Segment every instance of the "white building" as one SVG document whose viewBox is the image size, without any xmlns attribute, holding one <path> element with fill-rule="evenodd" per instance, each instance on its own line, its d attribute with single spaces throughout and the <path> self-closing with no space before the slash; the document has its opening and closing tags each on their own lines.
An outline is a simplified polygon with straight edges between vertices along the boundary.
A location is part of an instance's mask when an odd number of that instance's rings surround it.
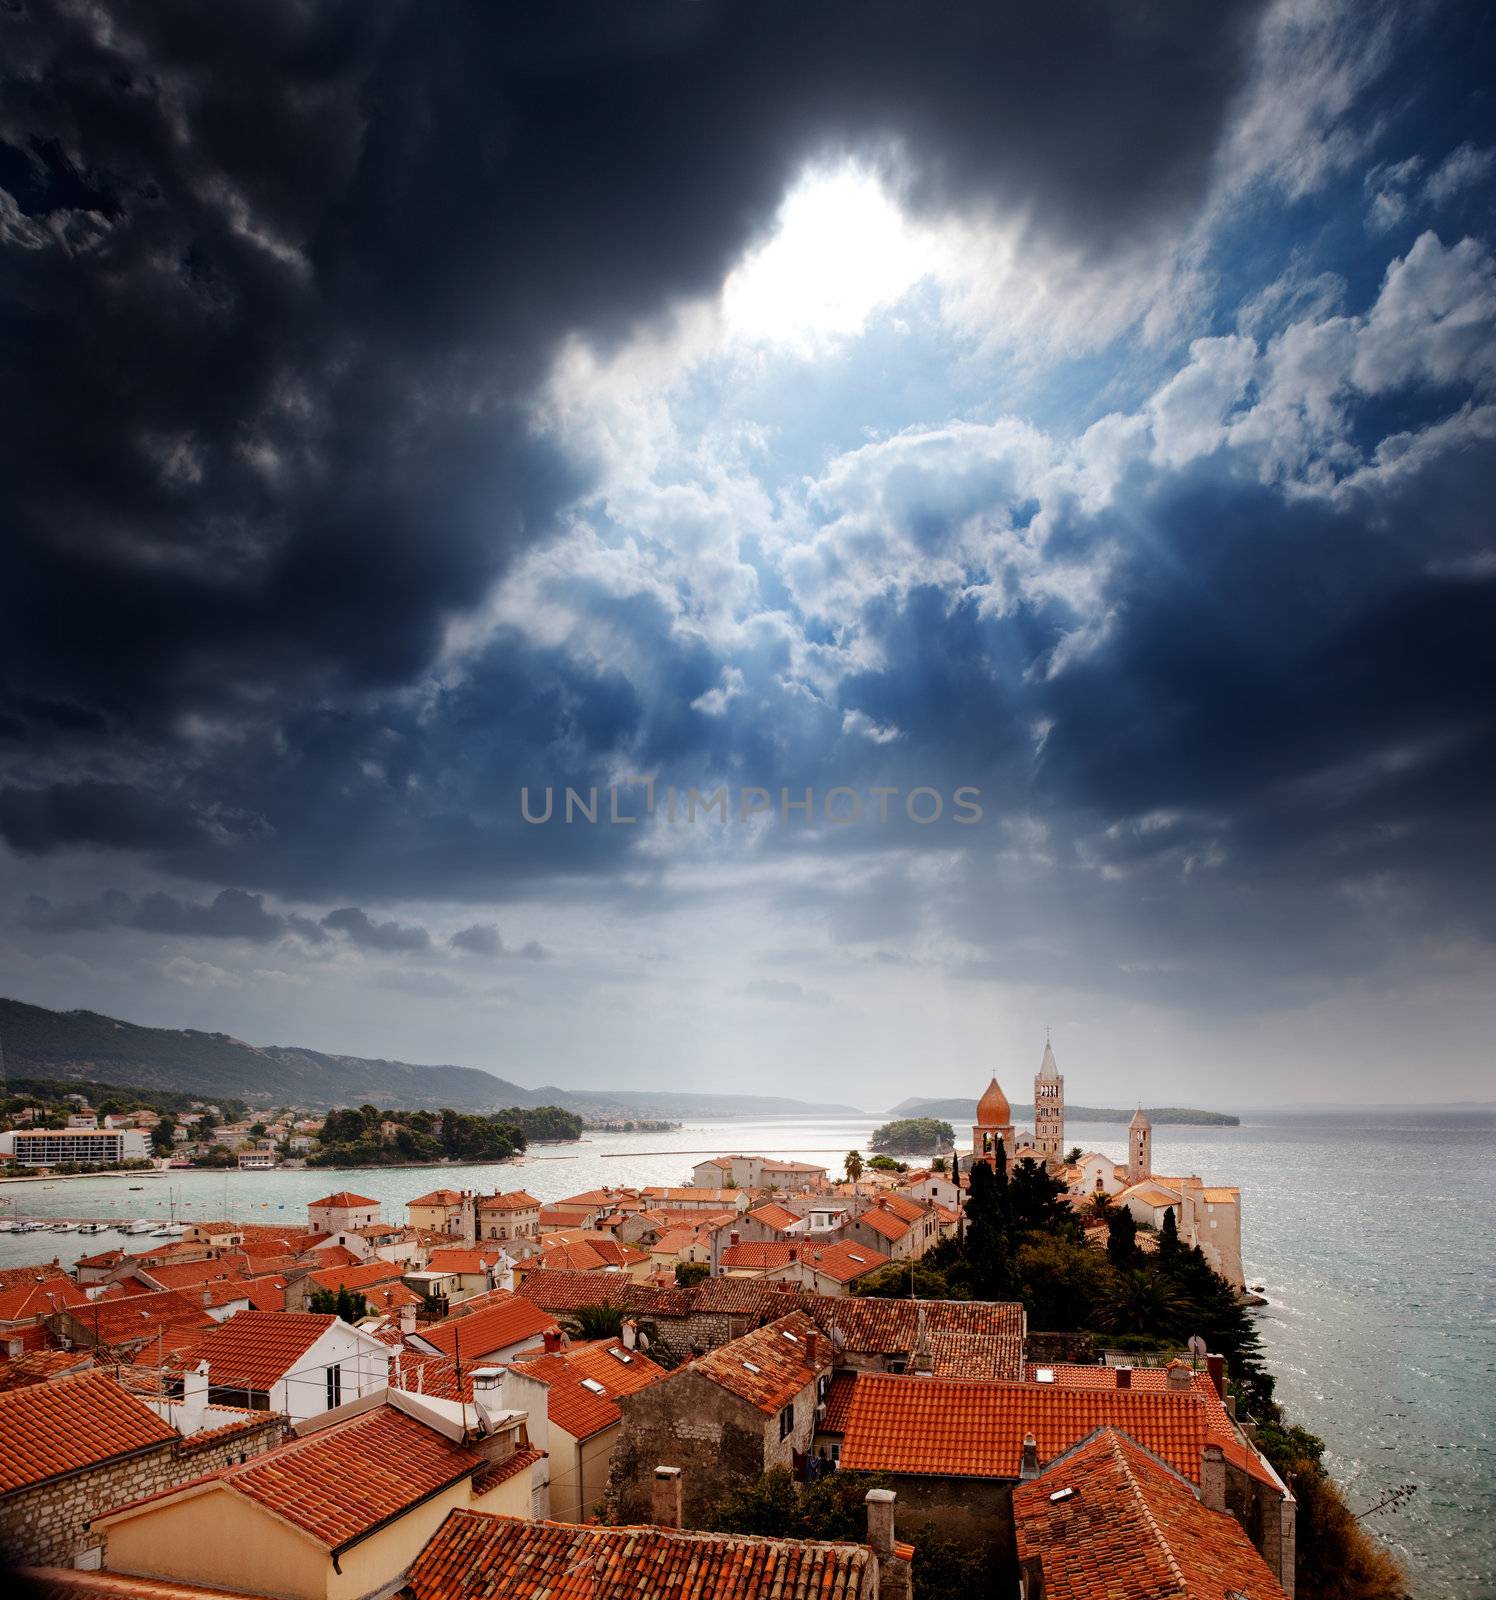
<svg viewBox="0 0 1496 1600">
<path fill-rule="evenodd" d="M 52 1167 L 64 1164 L 97 1165 L 116 1165 L 131 1160 L 143 1160 L 149 1155 L 144 1135 L 137 1129 L 96 1129 L 70 1128 L 61 1130 L 14 1130 L 0 1133 L 0 1156 L 25 1166 Z"/>
</svg>

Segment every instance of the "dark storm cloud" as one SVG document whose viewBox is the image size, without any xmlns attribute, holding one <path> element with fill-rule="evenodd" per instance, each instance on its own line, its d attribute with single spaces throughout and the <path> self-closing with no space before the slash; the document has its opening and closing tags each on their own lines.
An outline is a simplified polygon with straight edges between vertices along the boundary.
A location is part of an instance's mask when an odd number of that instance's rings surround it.
<svg viewBox="0 0 1496 1600">
<path fill-rule="evenodd" d="M 683 295 L 705 291 L 770 213 L 796 163 L 829 146 L 901 141 L 909 203 L 933 208 L 990 200 L 1089 250 L 1164 222 L 1200 191 L 1260 7 L 1065 3 L 1021 15 L 956 5 L 913 19 L 901 2 L 825 8 L 697 5 L 446 10 L 388 5 L 171 4 L 13 8 L 3 21 L 8 80 L 0 131 L 8 414 L 3 460 L 14 511 L 0 658 L 6 732 L 74 750 L 102 729 L 162 739 L 170 752 L 180 714 L 404 679 L 430 658 L 445 618 L 474 602 L 516 547 L 535 537 L 575 481 L 528 439 L 522 411 L 543 359 L 565 331 L 617 329 Z M 61 817 L 56 840 L 154 844 L 164 826 L 122 826 L 108 840 Z M 8 832 L 27 849 L 46 847 L 47 816 Z"/>
<path fill-rule="evenodd" d="M 31 895 L 23 902 L 21 924 L 35 931 L 53 933 L 96 931 L 115 926 L 179 936 L 238 939 L 265 944 L 291 933 L 314 945 L 326 941 L 327 933 L 319 924 L 297 914 L 286 915 L 266 909 L 262 896 L 239 889 L 223 889 L 208 903 L 185 900 L 159 891 L 137 898 L 118 890 L 106 891 L 95 899 L 56 905 L 42 896 Z"/>
<path fill-rule="evenodd" d="M 474 924 L 452 934 L 450 942 L 456 948 L 470 954 L 492 957 L 502 953 L 504 946 L 498 927 L 492 924 Z"/>
<path fill-rule="evenodd" d="M 416 925 L 403 925 L 393 921 L 375 922 L 361 908 L 345 907 L 330 912 L 322 920 L 322 927 L 342 933 L 354 944 L 362 948 L 391 952 L 420 952 L 430 949 L 430 936 L 426 928 Z"/>
</svg>

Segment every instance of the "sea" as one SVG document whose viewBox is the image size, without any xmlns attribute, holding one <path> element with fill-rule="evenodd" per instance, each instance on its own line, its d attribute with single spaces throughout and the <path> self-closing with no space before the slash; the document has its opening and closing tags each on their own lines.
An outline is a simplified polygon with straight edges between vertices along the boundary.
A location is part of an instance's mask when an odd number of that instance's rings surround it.
<svg viewBox="0 0 1496 1600">
<path fill-rule="evenodd" d="M 1287 1414 L 1326 1440 L 1328 1462 L 1357 1513 L 1406 1483 L 1416 1490 L 1402 1509 L 1373 1513 L 1365 1523 L 1402 1558 L 1419 1600 L 1494 1600 L 1496 1591 L 1496 1112 L 1340 1111 L 1245 1115 L 1240 1127 L 1155 1127 L 1155 1166 L 1243 1189 L 1243 1254 L 1249 1284 L 1261 1286 L 1268 1304 L 1255 1313 Z M 400 1217 L 404 1201 L 435 1187 L 524 1187 L 545 1201 L 590 1188 L 686 1182 L 694 1160 L 726 1151 L 754 1151 L 840 1166 L 848 1150 L 867 1147 L 873 1118 L 783 1117 L 762 1120 L 704 1119 L 666 1132 L 596 1133 L 576 1145 L 537 1145 L 517 1163 L 440 1168 L 209 1173 L 0 1183 L 0 1217 L 144 1220 L 304 1221 L 301 1208 L 327 1190 L 345 1186 L 381 1199 L 387 1217 Z M 0 1234 L 0 1266 L 61 1259 L 62 1263 L 122 1241 L 120 1234 Z M 1126 1142 L 1121 1124 L 1069 1123 L 1066 1141 L 1122 1155 Z"/>
</svg>

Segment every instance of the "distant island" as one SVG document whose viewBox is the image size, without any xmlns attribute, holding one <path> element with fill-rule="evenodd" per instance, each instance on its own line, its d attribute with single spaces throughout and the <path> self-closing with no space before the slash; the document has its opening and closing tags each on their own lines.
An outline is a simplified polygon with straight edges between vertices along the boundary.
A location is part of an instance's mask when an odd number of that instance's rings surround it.
<svg viewBox="0 0 1496 1600">
<path fill-rule="evenodd" d="M 931 1099 L 911 1098 L 890 1109 L 885 1115 L 890 1119 L 921 1118 L 944 1118 L 958 1127 L 971 1125 L 975 1119 L 976 1101 L 966 1099 Z M 1240 1126 L 1238 1115 L 1195 1108 L 1171 1106 L 1157 1107 L 1143 1107 L 1153 1125 Z M 1068 1104 L 1065 1112 L 1067 1120 L 1127 1124 L 1137 1107 L 1102 1108 Z M 1034 1106 L 1015 1104 L 1011 1107 L 1014 1118 L 1033 1117 Z"/>
<path fill-rule="evenodd" d="M 937 1152 L 948 1148 L 954 1143 L 955 1133 L 950 1122 L 931 1116 L 895 1119 L 877 1128 L 870 1137 L 870 1146 L 874 1151 L 917 1154 Z"/>
<path fill-rule="evenodd" d="M 576 1115 L 556 1107 L 510 1108 L 495 1114 L 391 1110 L 368 1107 L 329 1111 L 320 1132 L 320 1146 L 307 1164 L 316 1167 L 374 1167 L 448 1161 L 465 1163 L 504 1161 L 524 1151 L 531 1139 L 574 1140 L 580 1137 L 583 1122 Z"/>
<path fill-rule="evenodd" d="M 769 1096 L 603 1088 L 571 1091 L 551 1086 L 531 1090 L 481 1069 L 334 1054 L 298 1046 L 255 1046 L 221 1032 L 147 1027 L 85 1010 L 60 1012 L 0 997 L 0 1043 L 8 1073 L 40 1079 L 86 1081 L 96 1086 L 123 1084 L 221 1101 L 231 1097 L 255 1106 L 290 1105 L 318 1110 L 353 1105 L 496 1113 L 511 1108 L 560 1107 L 584 1119 L 609 1122 L 673 1120 L 696 1116 L 863 1115 L 856 1107 Z"/>
</svg>

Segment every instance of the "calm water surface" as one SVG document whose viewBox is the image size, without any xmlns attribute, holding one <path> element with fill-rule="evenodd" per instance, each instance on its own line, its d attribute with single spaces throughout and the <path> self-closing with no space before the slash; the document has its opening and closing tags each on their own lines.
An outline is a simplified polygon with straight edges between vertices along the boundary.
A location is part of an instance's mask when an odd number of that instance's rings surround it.
<svg viewBox="0 0 1496 1600">
<path fill-rule="evenodd" d="M 1271 1305 L 1260 1314 L 1262 1334 L 1288 1412 L 1328 1441 L 1330 1462 L 1357 1510 L 1404 1481 L 1419 1485 L 1410 1508 L 1370 1523 L 1404 1557 L 1419 1597 L 1477 1600 L 1496 1598 L 1496 1165 L 1496 1118 L 1489 1114 L 1344 1114 L 1259 1118 L 1236 1128 L 1158 1128 L 1155 1163 L 1165 1173 L 1193 1172 L 1244 1190 L 1244 1253 L 1250 1282 L 1264 1284 Z M 760 1151 L 839 1165 L 847 1149 L 866 1143 L 872 1119 L 703 1121 L 667 1134 L 597 1135 L 577 1146 L 537 1146 L 521 1164 L 360 1172 L 340 1177 L 325 1170 L 221 1175 L 194 1172 L 163 1177 L 0 1185 L 0 1213 L 52 1217 L 180 1218 L 303 1221 L 302 1206 L 341 1183 L 382 1199 L 387 1217 L 399 1217 L 403 1202 L 434 1187 L 525 1187 L 545 1201 L 595 1186 L 685 1182 L 696 1152 Z M 0 1264 L 76 1256 L 119 1242 L 115 1235 L 0 1235 Z M 1070 1124 L 1069 1140 L 1121 1154 L 1125 1142 L 1119 1125 Z"/>
</svg>

